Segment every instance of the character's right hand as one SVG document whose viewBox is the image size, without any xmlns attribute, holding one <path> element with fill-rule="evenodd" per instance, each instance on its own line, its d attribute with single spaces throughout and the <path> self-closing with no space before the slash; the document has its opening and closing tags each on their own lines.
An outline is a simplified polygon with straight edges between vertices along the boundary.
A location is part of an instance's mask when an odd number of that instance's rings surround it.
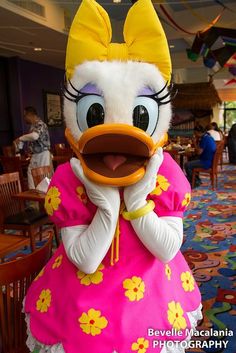
<svg viewBox="0 0 236 353">
<path fill-rule="evenodd" d="M 120 206 L 120 197 L 118 188 L 106 186 L 100 184 L 96 184 L 89 180 L 84 174 L 80 161 L 76 158 L 71 158 L 70 162 L 72 169 L 75 174 L 85 186 L 87 194 L 90 200 L 99 208 L 106 211 L 110 212 L 114 215 L 116 213 L 118 218 Z"/>
</svg>

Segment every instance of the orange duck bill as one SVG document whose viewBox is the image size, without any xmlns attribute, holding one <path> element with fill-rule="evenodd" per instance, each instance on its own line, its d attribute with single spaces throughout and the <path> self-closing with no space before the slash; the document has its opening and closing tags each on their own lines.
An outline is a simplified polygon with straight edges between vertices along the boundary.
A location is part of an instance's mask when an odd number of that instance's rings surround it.
<svg viewBox="0 0 236 353">
<path fill-rule="evenodd" d="M 75 153 L 80 160 L 85 174 L 92 182 L 113 186 L 127 186 L 135 183 L 142 178 L 145 173 L 145 166 L 150 157 L 153 155 L 157 147 L 150 136 L 140 129 L 126 124 L 104 124 L 90 128 L 84 132 L 78 142 L 76 142 L 68 129 L 66 129 L 66 136 Z"/>
</svg>

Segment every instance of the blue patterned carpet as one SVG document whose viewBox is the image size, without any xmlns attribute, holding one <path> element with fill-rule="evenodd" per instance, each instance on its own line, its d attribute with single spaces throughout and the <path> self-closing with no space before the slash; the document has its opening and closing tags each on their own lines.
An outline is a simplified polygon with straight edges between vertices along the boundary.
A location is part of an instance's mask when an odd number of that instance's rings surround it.
<svg viewBox="0 0 236 353">
<path fill-rule="evenodd" d="M 186 213 L 184 222 L 185 240 L 182 247 L 182 251 L 192 270 L 194 276 L 199 286 L 202 295 L 203 309 L 203 320 L 199 325 L 198 329 L 208 331 L 212 328 L 216 334 L 218 330 L 225 330 L 226 334 L 219 337 L 215 336 L 203 338 L 217 342 L 210 348 L 199 349 L 201 348 L 188 349 L 188 352 L 236 353 L 236 167 L 227 165 L 223 165 L 223 169 L 219 174 L 219 179 L 217 192 L 210 189 L 210 183 L 207 177 L 202 179 L 203 183 L 200 187 L 193 190 L 192 195 L 192 200 Z M 221 341 L 227 342 L 226 348 L 221 348 L 224 347 Z M 233 331 L 234 335 L 230 336 L 229 330 Z"/>
</svg>

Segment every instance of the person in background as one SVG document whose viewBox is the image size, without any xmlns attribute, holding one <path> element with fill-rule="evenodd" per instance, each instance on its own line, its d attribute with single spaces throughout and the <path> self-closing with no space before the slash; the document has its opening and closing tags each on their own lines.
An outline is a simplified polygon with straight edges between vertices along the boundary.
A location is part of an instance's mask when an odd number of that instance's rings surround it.
<svg viewBox="0 0 236 353">
<path fill-rule="evenodd" d="M 216 122 L 212 122 L 209 126 L 207 130 L 208 130 L 207 132 L 212 136 L 215 141 L 219 141 L 223 140 L 224 136 L 223 137 L 223 133 L 219 128 Z"/>
<path fill-rule="evenodd" d="M 227 142 L 228 146 L 229 162 L 233 164 L 236 164 L 236 123 L 234 123 L 230 129 L 229 132 Z"/>
<path fill-rule="evenodd" d="M 38 117 L 36 109 L 31 106 L 29 106 L 24 109 L 24 119 L 26 124 L 30 125 L 29 133 L 21 136 L 14 141 L 14 143 L 22 148 L 22 143 L 27 142 L 28 144 L 29 151 L 31 155 L 30 163 L 29 163 L 27 175 L 28 179 L 28 186 L 30 190 L 35 188 L 31 172 L 31 169 L 38 167 L 43 166 L 51 165 L 50 140 L 48 128 L 46 124 Z"/>
<path fill-rule="evenodd" d="M 190 184 L 192 184 L 192 177 L 193 169 L 196 168 L 202 168 L 207 169 L 211 167 L 216 149 L 216 144 L 214 140 L 207 131 L 206 133 L 204 129 L 202 126 L 197 126 L 194 130 L 194 135 L 193 144 L 196 150 L 196 154 L 198 155 L 198 158 L 194 160 L 186 162 L 184 166 L 188 180 L 189 180 Z M 201 183 L 199 176 L 196 179 L 196 181 L 195 186 L 199 186 Z M 196 142 L 199 138 L 199 144 L 198 146 Z"/>
</svg>

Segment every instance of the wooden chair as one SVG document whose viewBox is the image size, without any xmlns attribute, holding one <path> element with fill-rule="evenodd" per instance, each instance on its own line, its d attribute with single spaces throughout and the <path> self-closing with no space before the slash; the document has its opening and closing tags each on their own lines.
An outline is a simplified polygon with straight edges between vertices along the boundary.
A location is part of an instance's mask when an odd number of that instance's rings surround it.
<svg viewBox="0 0 236 353">
<path fill-rule="evenodd" d="M 36 236 L 42 234 L 42 225 L 48 225 L 51 229 L 56 227 L 52 225 L 47 215 L 44 210 L 40 210 L 33 208 L 26 208 L 22 209 L 22 204 L 11 196 L 20 192 L 21 192 L 21 186 L 18 172 L 12 173 L 0 175 L 0 232 L 4 233 L 3 232 L 7 229 L 15 230 L 21 233 L 21 234 L 29 236 L 32 251 L 35 251 L 35 240 Z M 55 232 L 57 245 L 59 245 L 59 238 L 56 231 Z"/>
<path fill-rule="evenodd" d="M 219 146 L 223 146 L 222 147 L 221 157 L 219 163 L 221 167 L 221 171 L 223 168 L 223 158 L 224 144 L 224 140 L 220 140 L 222 141 L 215 141 L 217 147 Z"/>
<path fill-rule="evenodd" d="M 4 173 L 9 173 L 18 172 L 19 174 L 21 185 L 21 186 L 23 190 L 27 190 L 28 188 L 27 175 L 26 177 L 24 176 L 22 167 L 21 158 L 18 156 L 1 156 L 0 159 L 0 161 L 2 165 Z"/>
<path fill-rule="evenodd" d="M 212 186 L 212 190 L 214 190 L 217 186 L 218 166 L 222 156 L 224 145 L 223 143 L 219 143 L 216 148 L 215 154 L 213 160 L 212 167 L 208 169 L 200 168 L 194 168 L 193 170 L 192 183 L 192 187 L 194 187 L 196 178 L 196 175 L 200 174 L 209 174 L 211 181 Z"/>
<path fill-rule="evenodd" d="M 30 285 L 36 276 L 48 261 L 51 255 L 52 241 L 52 236 L 50 233 L 47 241 L 41 248 L 30 254 L 17 260 L 6 262 L 0 265 L 0 344 L 0 353 L 25 353 L 29 352 L 25 344 L 27 336 L 26 330 L 25 315 L 22 311 L 23 305 L 23 300 Z"/>
<path fill-rule="evenodd" d="M 47 165 L 49 166 L 44 166 L 31 169 L 31 171 L 35 187 L 46 177 L 48 177 L 50 179 L 53 173 L 53 171 L 52 166 L 51 166 Z"/>
</svg>

